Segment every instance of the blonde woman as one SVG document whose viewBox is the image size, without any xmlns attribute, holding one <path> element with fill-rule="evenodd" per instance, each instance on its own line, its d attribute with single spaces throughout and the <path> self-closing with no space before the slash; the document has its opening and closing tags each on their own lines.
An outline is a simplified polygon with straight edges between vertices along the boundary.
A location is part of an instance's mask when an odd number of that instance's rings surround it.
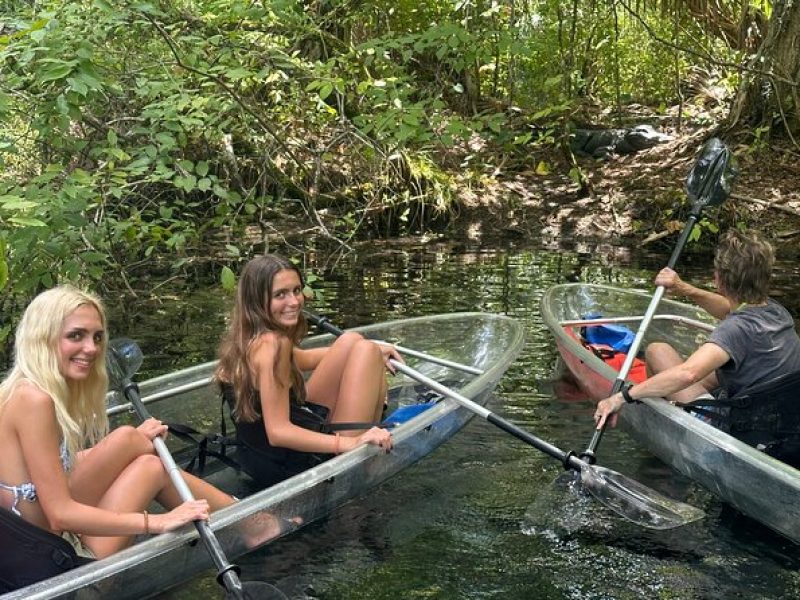
<svg viewBox="0 0 800 600">
<path fill-rule="evenodd" d="M 154 451 L 152 439 L 166 434 L 166 426 L 152 418 L 138 427 L 122 426 L 109 434 L 104 402 L 108 384 L 105 365 L 107 335 L 105 312 L 98 298 L 69 286 L 60 286 L 39 294 L 28 306 L 16 331 L 14 366 L 0 388 L 0 505 L 33 524 L 61 536 L 71 543 L 80 557 L 103 558 L 129 545 L 136 535 L 164 533 L 197 519 L 208 519 L 209 512 L 232 503 L 233 498 L 196 478 L 184 475 L 198 501 L 182 502 Z M 170 511 L 149 515 L 146 509 L 154 499 Z"/>
</svg>

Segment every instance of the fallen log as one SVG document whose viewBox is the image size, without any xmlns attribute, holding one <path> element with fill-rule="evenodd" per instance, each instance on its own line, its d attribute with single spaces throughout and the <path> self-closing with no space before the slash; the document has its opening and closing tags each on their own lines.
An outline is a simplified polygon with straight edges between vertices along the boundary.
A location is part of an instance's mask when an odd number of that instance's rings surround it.
<svg viewBox="0 0 800 600">
<path fill-rule="evenodd" d="M 741 200 L 750 203 L 754 203 L 800 217 L 800 210 L 795 209 L 783 205 L 768 201 L 745 196 L 735 193 L 730 193 L 730 199 Z"/>
</svg>

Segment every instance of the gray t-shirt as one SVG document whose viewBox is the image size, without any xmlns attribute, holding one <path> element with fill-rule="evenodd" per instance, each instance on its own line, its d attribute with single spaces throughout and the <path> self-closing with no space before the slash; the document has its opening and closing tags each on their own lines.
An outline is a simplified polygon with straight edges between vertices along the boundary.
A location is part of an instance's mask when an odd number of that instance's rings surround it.
<svg viewBox="0 0 800 600">
<path fill-rule="evenodd" d="M 730 360 L 716 371 L 717 377 L 722 388 L 732 397 L 754 385 L 769 381 L 777 377 L 800 370 L 800 339 L 795 329 L 793 318 L 787 310 L 770 298 L 765 306 L 745 306 L 729 314 L 710 335 L 709 342 L 715 343 L 729 354 Z"/>
</svg>

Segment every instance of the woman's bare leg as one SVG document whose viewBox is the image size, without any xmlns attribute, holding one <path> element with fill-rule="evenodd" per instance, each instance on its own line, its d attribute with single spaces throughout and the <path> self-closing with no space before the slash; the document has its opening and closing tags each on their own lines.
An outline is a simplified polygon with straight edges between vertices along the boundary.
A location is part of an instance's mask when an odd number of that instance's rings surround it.
<svg viewBox="0 0 800 600">
<path fill-rule="evenodd" d="M 112 431 L 92 448 L 79 453 L 69 477 L 70 494 L 76 501 L 90 505 L 97 506 L 101 499 L 125 469 L 139 456 L 155 453 L 152 442 L 143 434 L 132 426 L 122 426 Z"/>
<path fill-rule="evenodd" d="M 221 509 L 235 502 L 234 498 L 211 484 L 185 471 L 180 472 L 195 499 L 204 499 L 208 501 L 211 512 Z M 155 499 L 163 506 L 170 509 L 179 505 L 183 501 L 175 488 L 170 481 L 159 493 Z"/>
<path fill-rule="evenodd" d="M 648 345 L 646 352 L 646 361 L 649 372 L 654 375 L 674 366 L 681 364 L 685 361 L 672 346 L 666 343 L 660 342 L 656 342 Z M 703 394 L 709 393 L 709 389 L 704 386 L 702 382 L 698 382 L 684 389 L 667 396 L 667 400 L 681 404 L 687 403 L 696 399 Z"/>
<path fill-rule="evenodd" d="M 378 400 L 375 406 L 375 413 L 373 421 L 377 423 L 381 422 L 386 404 L 388 401 L 388 382 L 384 372 L 383 360 L 381 358 L 381 365 L 380 388 L 378 394 Z"/>
<path fill-rule="evenodd" d="M 313 372 L 306 385 L 307 396 L 310 401 L 327 407 L 333 413 L 336 407 L 340 394 L 341 380 L 343 375 L 353 347 L 363 339 L 361 335 L 352 332 L 348 332 L 336 339 L 320 363 Z"/>
<path fill-rule="evenodd" d="M 101 508 L 118 512 L 139 512 L 147 508 L 154 498 L 168 510 L 180 505 L 182 501 L 157 455 L 147 454 L 137 458 L 126 467 L 104 493 L 96 505 Z M 232 497 L 197 477 L 184 472 L 183 475 L 194 497 L 208 500 L 212 512 L 235 502 Z M 134 536 L 84 536 L 83 541 L 100 559 L 129 546 Z"/>
<path fill-rule="evenodd" d="M 360 335 L 349 333 L 339 338 L 315 370 L 307 384 L 308 400 L 326 406 L 331 410 L 331 422 L 377 422 L 380 418 L 386 394 L 385 367 L 380 349 L 372 342 L 363 339 Z M 361 431 L 344 431 L 341 435 L 358 435 Z"/>
<path fill-rule="evenodd" d="M 136 512 L 143 511 L 167 484 L 167 475 L 158 457 L 154 455 L 144 455 L 137 458 L 126 467 L 106 491 L 96 506 L 100 508 L 117 512 Z M 133 536 L 96 536 L 82 535 L 82 539 L 84 544 L 90 548 L 98 558 L 104 558 L 128 546 L 133 541 Z"/>
</svg>

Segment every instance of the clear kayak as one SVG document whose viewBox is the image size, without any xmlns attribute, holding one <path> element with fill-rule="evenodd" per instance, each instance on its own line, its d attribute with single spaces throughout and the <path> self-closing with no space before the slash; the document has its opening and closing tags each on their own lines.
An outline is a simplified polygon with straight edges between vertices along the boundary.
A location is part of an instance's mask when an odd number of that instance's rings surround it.
<svg viewBox="0 0 800 600">
<path fill-rule="evenodd" d="M 725 502 L 796 543 L 800 542 L 800 471 L 740 441 L 660 398 L 646 398 L 640 403 L 627 406 L 620 412 L 620 423 L 623 429 L 659 459 L 702 485 Z M 617 372 L 580 342 L 580 328 L 602 323 L 623 324 L 636 332 L 653 295 L 643 292 L 589 284 L 566 284 L 551 287 L 542 298 L 540 307 L 543 320 L 554 336 L 561 358 L 584 392 L 595 401 L 608 397 Z M 699 308 L 663 298 L 660 303 L 641 346 L 656 340 L 669 342 L 685 356 L 700 345 L 714 326 L 715 320 Z"/>
<path fill-rule="evenodd" d="M 394 449 L 387 455 L 374 446 L 363 446 L 333 458 L 267 489 L 254 491 L 248 477 L 220 464 L 208 479 L 242 500 L 213 514 L 210 524 L 228 558 L 233 560 L 328 514 L 332 509 L 364 493 L 430 453 L 460 430 L 474 414 L 450 399 L 446 398 L 393 429 Z M 471 372 L 413 357 L 404 357 L 416 370 L 480 404 L 486 403 L 503 374 L 520 353 L 524 340 L 522 325 L 505 316 L 480 313 L 457 313 L 393 321 L 355 329 L 369 337 L 394 343 L 458 365 L 468 365 Z M 1 596 L 2 600 L 69 598 L 146 598 L 162 592 L 213 567 L 210 559 L 194 527 L 187 526 L 176 532 L 149 537 L 112 556 Z M 210 362 L 141 382 L 140 392 L 151 413 L 159 419 L 191 425 L 202 432 L 215 427 L 220 417 L 219 390 L 210 382 L 215 363 Z M 415 403 L 425 387 L 399 374 L 390 379 L 392 408 Z M 128 406 L 111 394 L 109 412 L 117 418 L 130 418 Z M 309 337 L 305 347 L 327 346 L 332 340 L 331 335 Z"/>
</svg>

